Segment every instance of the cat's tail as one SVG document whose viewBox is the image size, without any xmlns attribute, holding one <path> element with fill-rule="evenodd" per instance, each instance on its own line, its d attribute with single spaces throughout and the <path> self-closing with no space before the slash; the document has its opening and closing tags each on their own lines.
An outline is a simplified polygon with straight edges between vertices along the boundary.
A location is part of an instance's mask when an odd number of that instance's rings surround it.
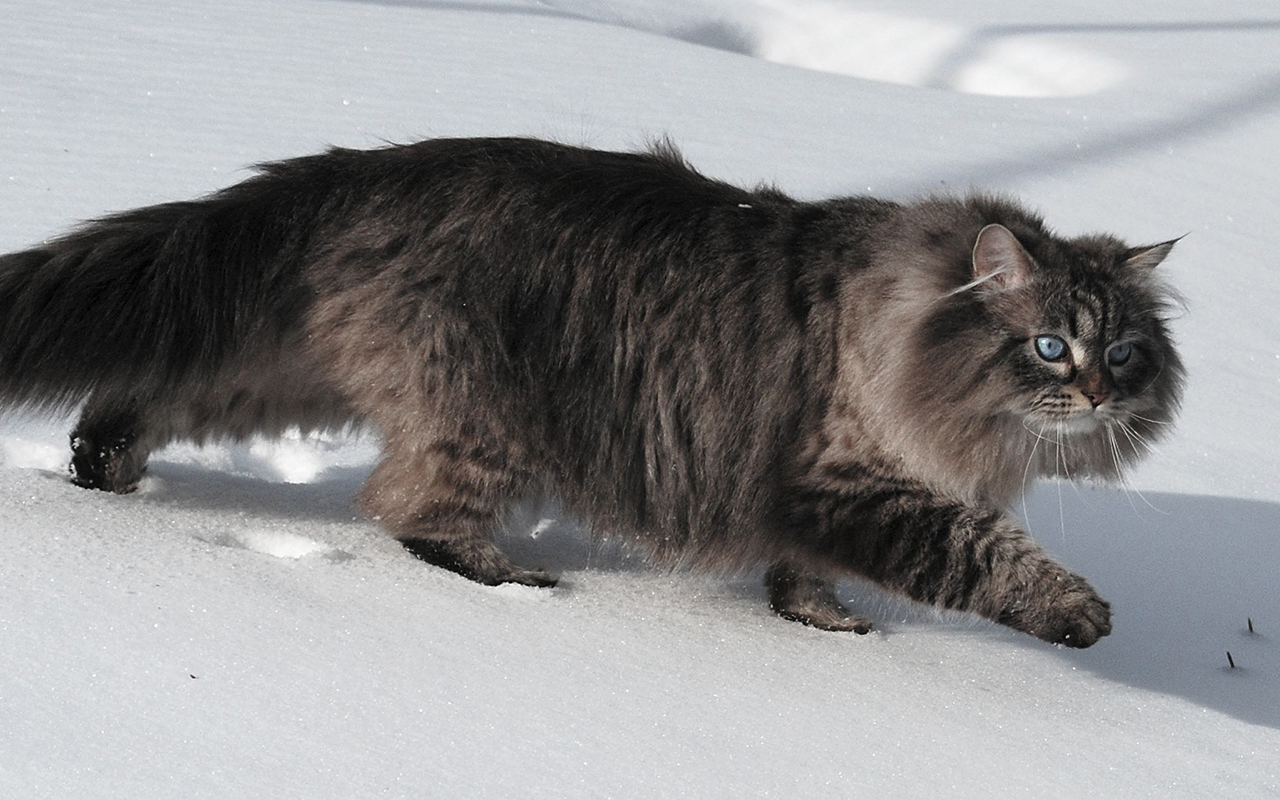
<svg viewBox="0 0 1280 800">
<path fill-rule="evenodd" d="M 300 198 L 289 196 L 289 187 L 270 171 L 202 200 L 151 206 L 100 219 L 64 236 L 28 250 L 0 256 L 0 405 L 64 409 L 91 394 L 148 397 L 182 386 L 197 387 L 256 335 L 269 339 L 281 323 L 283 297 L 294 287 L 301 245 L 287 223 L 296 221 Z"/>
</svg>

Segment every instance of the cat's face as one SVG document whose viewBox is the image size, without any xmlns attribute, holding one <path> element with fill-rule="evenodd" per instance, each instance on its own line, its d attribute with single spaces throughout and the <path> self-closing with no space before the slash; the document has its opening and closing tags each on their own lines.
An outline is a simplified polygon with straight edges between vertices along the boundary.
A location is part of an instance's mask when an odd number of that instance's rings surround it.
<svg viewBox="0 0 1280 800">
<path fill-rule="evenodd" d="M 1040 244 L 1035 257 L 1006 229 L 995 224 L 982 231 L 973 251 L 974 274 L 1001 336 L 1003 357 L 990 366 L 1002 378 L 1007 409 L 1023 418 L 1025 427 L 1037 435 L 1079 437 L 1115 429 L 1122 435 L 1143 438 L 1155 435 L 1170 422 L 1177 405 L 1183 371 L 1166 326 L 1168 298 L 1152 272 L 1172 247 L 1172 242 L 1148 248 L 1128 248 L 1108 236 Z"/>
<path fill-rule="evenodd" d="M 1061 427 L 1068 432 L 1090 432 L 1107 423 L 1130 422 L 1134 415 L 1148 416 L 1162 412 L 1155 387 L 1168 363 L 1167 337 L 1156 322 L 1133 313 L 1123 298 L 1098 289 L 1080 290 L 1047 305 L 1039 324 L 1024 330 L 1025 344 L 1012 360 L 1017 383 L 1025 393 L 1024 413 L 1029 422 L 1045 427 Z"/>
</svg>

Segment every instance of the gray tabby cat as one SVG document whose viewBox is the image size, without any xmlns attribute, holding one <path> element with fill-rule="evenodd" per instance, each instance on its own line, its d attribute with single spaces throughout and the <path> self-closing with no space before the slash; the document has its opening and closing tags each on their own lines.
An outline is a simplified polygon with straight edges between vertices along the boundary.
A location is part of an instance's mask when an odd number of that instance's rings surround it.
<svg viewBox="0 0 1280 800">
<path fill-rule="evenodd" d="M 1061 239 L 1016 203 L 984 196 L 901 204 L 859 196 L 804 204 L 771 189 L 745 190 L 701 176 L 666 145 L 640 154 L 602 152 L 525 139 L 462 139 L 362 151 L 343 150 L 265 165 L 261 174 L 204 199 L 137 209 L 95 222 L 41 246 L 0 258 L 0 401 L 49 408 L 84 407 L 72 437 L 72 469 L 78 485 L 122 493 L 135 489 L 151 452 L 178 438 L 202 441 L 367 424 L 385 438 L 384 456 L 361 492 L 362 506 L 418 557 L 485 584 L 554 585 L 553 576 L 512 564 L 491 538 L 514 500 L 549 491 L 598 532 L 629 537 L 664 562 L 727 568 L 766 564 L 770 604 L 780 615 L 825 629 L 867 631 L 871 624 L 838 604 L 831 581 L 857 574 L 926 604 L 971 611 L 1054 643 L 1085 647 L 1110 632 L 1109 607 L 1086 582 L 1049 558 L 1004 510 L 1031 477 L 1055 472 L 1112 478 L 1139 456 L 1139 442 L 1162 435 L 1178 404 L 1183 371 L 1167 330 L 1169 295 L 1153 271 L 1174 243 L 1133 248 L 1108 235 Z"/>
</svg>

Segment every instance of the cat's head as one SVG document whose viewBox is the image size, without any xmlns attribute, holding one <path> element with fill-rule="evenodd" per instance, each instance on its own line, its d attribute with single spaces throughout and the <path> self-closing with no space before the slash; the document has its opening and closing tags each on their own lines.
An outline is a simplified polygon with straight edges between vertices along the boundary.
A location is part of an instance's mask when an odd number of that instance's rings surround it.
<svg viewBox="0 0 1280 800">
<path fill-rule="evenodd" d="M 1134 247 L 1106 235 L 1067 239 L 1051 236 L 1033 217 L 1017 215 L 987 223 L 968 235 L 964 263 L 955 267 L 940 310 L 922 333 L 929 340 L 943 332 L 968 353 L 952 353 L 940 359 L 947 381 L 972 381 L 987 408 L 1015 417 L 1030 436 L 1051 440 L 1075 460 L 1077 470 L 1112 477 L 1147 448 L 1146 443 L 1167 431 L 1179 404 L 1184 372 L 1167 327 L 1171 312 L 1178 303 L 1161 279 L 1159 266 L 1176 242 Z M 926 348 L 938 354 L 937 341 L 930 341 Z"/>
<path fill-rule="evenodd" d="M 1135 248 L 1112 236 L 1058 237 L 1038 217 L 1003 197 L 974 196 L 960 200 L 928 201 L 905 210 L 904 236 L 893 238 L 891 291 L 876 297 L 901 299 L 904 327 L 883 323 L 876 307 L 863 308 L 864 319 L 875 320 L 880 332 L 904 332 L 910 338 L 867 337 L 878 349 L 869 364 L 881 365 L 864 380 L 882 381 L 896 410 L 897 437 L 890 444 L 919 471 L 932 466 L 938 480 L 960 493 L 1004 501 L 1022 488 L 1027 477 L 1046 474 L 1115 476 L 1148 451 L 1150 442 L 1167 433 L 1180 402 L 1183 369 L 1170 335 L 1169 320 L 1180 305 L 1162 278 L 1164 260 L 1175 242 Z"/>
</svg>

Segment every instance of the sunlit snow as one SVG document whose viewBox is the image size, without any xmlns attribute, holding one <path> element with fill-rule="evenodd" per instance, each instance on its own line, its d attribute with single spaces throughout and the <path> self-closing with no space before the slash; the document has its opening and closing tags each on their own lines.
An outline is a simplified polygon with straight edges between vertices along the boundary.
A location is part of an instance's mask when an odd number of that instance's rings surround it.
<svg viewBox="0 0 1280 800">
<path fill-rule="evenodd" d="M 1175 327 L 1191 376 L 1179 428 L 1124 488 L 1047 483 L 1029 495 L 1024 513 L 1036 538 L 1095 584 L 1115 608 L 1114 633 L 1087 651 L 1061 650 L 966 615 L 933 613 L 854 582 L 843 593 L 879 626 L 867 637 L 816 632 L 770 614 L 757 573 L 723 576 L 657 573 L 611 543 L 588 543 L 551 503 L 519 510 L 503 542 L 517 560 L 563 574 L 556 590 L 479 586 L 416 561 L 355 509 L 354 495 L 378 454 L 377 436 L 308 438 L 159 452 L 139 493 L 122 497 L 76 489 L 66 478 L 68 421 L 10 414 L 0 418 L 0 789 L 4 797 L 649 797 L 653 796 L 1260 797 L 1280 795 L 1280 269 L 1280 18 L 1268 2 L 1069 3 L 726 0 L 385 0 L 166 1 L 0 0 L 0 252 L 21 249 L 107 211 L 196 196 L 246 177 L 245 165 L 337 145 L 363 147 L 440 135 L 534 135 L 600 147 L 632 148 L 665 133 L 707 174 L 750 185 L 766 181 L 805 199 L 868 191 L 894 198 L 983 186 L 1024 197 L 1064 233 L 1106 230 L 1145 244 L 1187 234 L 1162 269 L 1189 301 Z"/>
</svg>

